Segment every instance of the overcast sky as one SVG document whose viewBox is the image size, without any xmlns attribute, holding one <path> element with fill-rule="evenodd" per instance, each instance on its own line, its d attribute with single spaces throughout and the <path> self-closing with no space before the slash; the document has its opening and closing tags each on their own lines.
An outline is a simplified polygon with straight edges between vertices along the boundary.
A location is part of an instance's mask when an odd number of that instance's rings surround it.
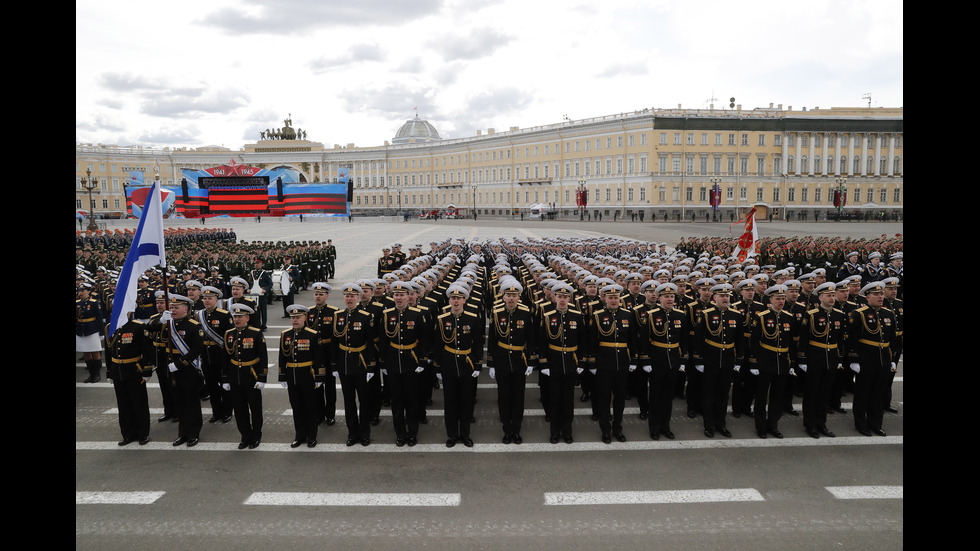
<svg viewBox="0 0 980 551">
<path fill-rule="evenodd" d="M 478 0 L 170 0 L 161 3 L 126 0 L 79 0 L 76 4 L 76 142 L 165 147 L 218 145 L 236 150 L 259 139 L 259 131 L 282 127 L 287 116 L 315 142 L 375 146 L 392 139 L 399 126 L 416 115 L 432 123 L 443 138 L 470 137 L 479 129 L 535 126 L 649 108 L 688 108 L 727 107 L 730 96 L 745 109 L 781 104 L 786 107 L 868 106 L 867 93 L 874 107 L 903 107 L 903 3 L 890 0 L 825 0 L 820 2 L 703 0 Z"/>
</svg>

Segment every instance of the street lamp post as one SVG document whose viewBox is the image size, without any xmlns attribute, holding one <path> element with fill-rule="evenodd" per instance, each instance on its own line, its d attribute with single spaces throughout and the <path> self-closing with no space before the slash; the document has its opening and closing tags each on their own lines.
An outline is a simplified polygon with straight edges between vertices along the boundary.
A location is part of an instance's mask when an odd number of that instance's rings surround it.
<svg viewBox="0 0 980 551">
<path fill-rule="evenodd" d="M 81 177 L 81 184 L 89 193 L 90 205 L 89 214 L 89 222 L 87 229 L 91 231 L 97 231 L 98 227 L 94 220 L 94 215 L 95 205 L 92 193 L 97 188 L 97 183 L 91 176 L 91 171 L 89 168 L 86 172 L 86 177 Z"/>
<path fill-rule="evenodd" d="M 473 216 L 473 218 L 475 221 L 477 216 L 476 209 L 476 191 L 477 187 L 474 183 L 472 186 L 471 184 L 472 194 L 472 198 L 473 208 L 472 212 Z"/>
<path fill-rule="evenodd" d="M 579 208 L 580 216 L 580 221 L 583 221 L 584 219 L 586 204 L 586 185 L 587 181 L 583 179 L 578 181 L 578 196 L 577 204 Z"/>
</svg>

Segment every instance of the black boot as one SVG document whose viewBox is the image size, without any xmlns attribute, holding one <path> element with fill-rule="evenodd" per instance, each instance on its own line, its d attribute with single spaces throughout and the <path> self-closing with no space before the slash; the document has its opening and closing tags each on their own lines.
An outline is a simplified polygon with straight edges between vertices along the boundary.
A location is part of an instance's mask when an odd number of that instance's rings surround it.
<svg viewBox="0 0 980 551">
<path fill-rule="evenodd" d="M 90 378 L 85 382 L 95 383 L 100 381 L 101 379 L 100 373 L 101 369 L 101 359 L 95 359 L 93 360 L 87 360 L 86 362 L 90 374 Z"/>
</svg>

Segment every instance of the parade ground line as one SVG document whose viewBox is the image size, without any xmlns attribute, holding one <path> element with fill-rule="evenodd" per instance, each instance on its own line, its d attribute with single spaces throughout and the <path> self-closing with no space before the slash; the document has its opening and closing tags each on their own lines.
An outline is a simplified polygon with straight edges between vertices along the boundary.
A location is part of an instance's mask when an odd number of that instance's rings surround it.
<svg viewBox="0 0 980 551">
<path fill-rule="evenodd" d="M 756 489 L 720 489 L 657 491 L 568 492 L 556 492 L 546 493 L 544 497 L 544 505 L 627 505 L 650 504 L 702 503 L 719 502 L 765 501 L 763 497 Z"/>
<path fill-rule="evenodd" d="M 461 498 L 459 493 L 315 493 L 293 492 L 257 492 L 250 495 L 245 501 L 244 505 L 295 506 L 362 506 L 385 507 L 422 507 L 429 506 L 442 507 L 446 506 L 450 507 L 459 506 Z"/>
<path fill-rule="evenodd" d="M 848 486 L 844 487 L 827 487 L 827 490 L 838 499 L 850 500 L 855 499 L 903 499 L 903 486 Z"/>
<path fill-rule="evenodd" d="M 292 450 L 288 442 L 278 443 L 263 442 L 260 446 L 252 450 L 237 450 L 238 442 L 202 442 L 191 448 L 184 446 L 173 447 L 170 441 L 152 441 L 143 446 L 131 445 L 119 447 L 115 441 L 89 442 L 76 442 L 75 451 L 115 451 L 126 452 L 172 451 L 185 453 L 202 452 L 228 452 L 246 454 L 261 452 L 288 453 L 482 453 L 527 453 L 606 452 L 672 450 L 772 448 L 851 446 L 903 445 L 904 436 L 872 437 L 861 436 L 813 439 L 808 437 L 776 439 L 745 438 L 660 441 L 640 440 L 621 443 L 605 444 L 600 441 L 577 441 L 573 444 L 525 443 L 521 445 L 477 442 L 471 449 L 458 444 L 452 448 L 447 448 L 443 437 L 432 437 L 440 443 L 421 443 L 415 446 L 398 447 L 393 443 L 381 443 L 376 439 L 368 446 L 357 445 L 349 447 L 342 443 L 334 444 L 321 442 L 314 448 L 301 446 Z"/>
<path fill-rule="evenodd" d="M 162 491 L 150 492 L 119 492 L 105 491 L 97 492 L 93 491 L 89 492 L 76 491 L 76 505 L 99 504 L 145 505 L 149 505 L 155 502 L 166 493 Z"/>
</svg>

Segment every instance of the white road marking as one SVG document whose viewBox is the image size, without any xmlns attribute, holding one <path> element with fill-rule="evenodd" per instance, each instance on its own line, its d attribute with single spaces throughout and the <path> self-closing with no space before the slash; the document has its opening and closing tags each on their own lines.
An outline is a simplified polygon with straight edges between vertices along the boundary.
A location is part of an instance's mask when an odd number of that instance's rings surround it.
<svg viewBox="0 0 980 551">
<path fill-rule="evenodd" d="M 835 498 L 848 500 L 853 499 L 903 499 L 903 486 L 843 486 L 839 487 L 828 487 L 826 488 Z"/>
<path fill-rule="evenodd" d="M 257 492 L 250 495 L 243 504 L 248 505 L 293 506 L 358 506 L 391 507 L 453 506 L 459 506 L 461 498 L 459 493 L 315 493 L 293 492 Z"/>
<path fill-rule="evenodd" d="M 76 505 L 95 504 L 113 504 L 136 505 L 145 505 L 152 504 L 166 493 L 162 491 L 150 492 L 113 492 L 109 491 L 93 492 L 76 491 Z"/>
<path fill-rule="evenodd" d="M 755 489 L 706 489 L 704 490 L 640 491 L 600 492 L 553 492 L 545 494 L 545 505 L 630 505 L 653 504 L 763 501 L 764 497 Z"/>
</svg>

